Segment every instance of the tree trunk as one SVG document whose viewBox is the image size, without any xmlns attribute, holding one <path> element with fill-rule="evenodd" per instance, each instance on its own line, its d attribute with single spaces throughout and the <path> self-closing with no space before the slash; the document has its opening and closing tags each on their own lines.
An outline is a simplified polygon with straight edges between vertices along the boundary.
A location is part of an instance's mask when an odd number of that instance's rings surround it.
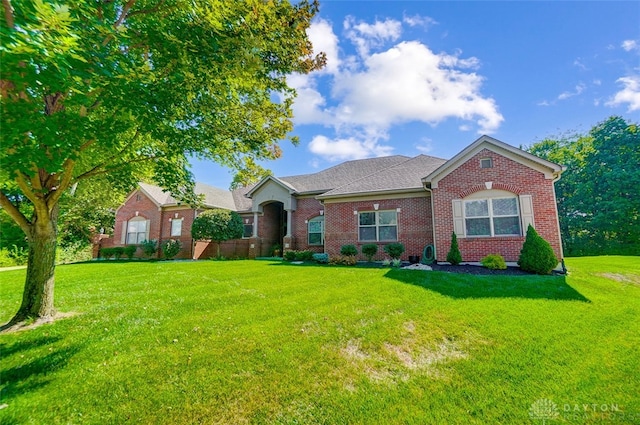
<svg viewBox="0 0 640 425">
<path fill-rule="evenodd" d="M 55 315 L 54 302 L 54 278 L 57 237 L 58 206 L 55 206 L 51 214 L 47 217 L 36 217 L 31 225 L 28 240 L 29 253 L 26 280 L 23 295 L 22 303 L 18 311 L 8 324 L 14 324 L 30 318 L 41 319 L 49 319 Z"/>
</svg>

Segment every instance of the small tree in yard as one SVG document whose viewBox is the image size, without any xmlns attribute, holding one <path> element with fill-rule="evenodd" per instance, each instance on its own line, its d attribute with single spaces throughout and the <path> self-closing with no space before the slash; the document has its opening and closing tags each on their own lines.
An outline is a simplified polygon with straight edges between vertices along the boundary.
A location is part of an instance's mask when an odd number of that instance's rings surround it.
<svg viewBox="0 0 640 425">
<path fill-rule="evenodd" d="M 538 234 L 533 227 L 529 224 L 526 235 L 526 238 L 521 251 L 518 263 L 522 270 L 543 275 L 548 274 L 558 265 L 558 261 L 552 248 L 548 242 Z"/>
<path fill-rule="evenodd" d="M 178 240 L 172 239 L 168 239 L 170 240 L 165 240 L 162 244 L 162 250 L 164 258 L 168 260 L 172 259 L 179 253 L 182 246 L 182 243 Z"/>
<path fill-rule="evenodd" d="M 454 265 L 458 265 L 462 262 L 462 258 L 461 253 L 458 246 L 457 237 L 454 231 L 452 234 L 451 247 L 447 255 L 446 259 L 450 264 Z"/>
<path fill-rule="evenodd" d="M 392 243 L 384 246 L 384 251 L 393 259 L 399 259 L 402 254 L 403 252 L 404 254 L 405 249 L 404 245 L 401 243 Z"/>
<path fill-rule="evenodd" d="M 362 249 L 362 254 L 366 256 L 369 263 L 370 262 L 372 261 L 373 256 L 375 256 L 378 250 L 378 246 L 375 244 L 366 244 L 362 246 L 361 251 Z"/>
<path fill-rule="evenodd" d="M 213 209 L 205 211 L 194 220 L 191 231 L 192 237 L 196 240 L 211 240 L 217 243 L 217 253 L 216 257 L 220 259 L 220 243 L 228 240 L 241 238 L 243 234 L 244 226 L 242 219 L 239 214 L 233 211 L 222 209 Z"/>
</svg>

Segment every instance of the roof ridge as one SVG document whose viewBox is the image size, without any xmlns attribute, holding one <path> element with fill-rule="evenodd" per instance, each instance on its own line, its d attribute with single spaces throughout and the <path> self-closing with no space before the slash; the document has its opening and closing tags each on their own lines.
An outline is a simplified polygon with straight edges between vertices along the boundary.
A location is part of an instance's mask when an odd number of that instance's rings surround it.
<svg viewBox="0 0 640 425">
<path fill-rule="evenodd" d="M 408 158 L 406 160 L 396 164 L 386 167 L 379 169 L 372 173 L 357 179 L 348 182 L 340 186 L 331 189 L 331 191 L 338 190 L 341 188 L 352 184 L 366 179 L 372 176 L 380 173 L 384 171 L 401 165 L 416 158 L 421 155 L 413 157 L 408 157 L 404 155 L 392 155 L 395 156 Z"/>
<path fill-rule="evenodd" d="M 410 159 L 412 158 L 405 155 L 385 155 L 387 156 L 373 157 L 349 160 L 347 161 L 341 162 L 332 166 L 316 172 L 312 173 L 292 175 L 287 176 L 277 177 L 281 180 L 289 178 L 295 178 L 311 176 L 327 172 L 338 167 L 343 167 L 347 164 L 352 163 L 363 161 L 376 160 L 383 158 L 403 157 L 404 158 Z"/>
</svg>

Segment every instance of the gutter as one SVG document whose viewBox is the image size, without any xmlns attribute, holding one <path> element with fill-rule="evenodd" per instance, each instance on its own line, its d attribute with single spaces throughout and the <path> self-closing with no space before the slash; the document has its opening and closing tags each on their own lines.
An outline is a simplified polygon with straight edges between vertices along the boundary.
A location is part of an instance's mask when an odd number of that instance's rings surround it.
<svg viewBox="0 0 640 425">
<path fill-rule="evenodd" d="M 431 188 L 427 187 L 428 182 L 424 182 L 423 184 L 423 188 L 430 193 L 431 210 L 432 224 L 433 239 L 434 255 L 434 260 L 437 264 L 437 252 L 438 254 L 436 243 L 436 236 L 435 219 L 434 202 L 433 191 Z"/>
</svg>

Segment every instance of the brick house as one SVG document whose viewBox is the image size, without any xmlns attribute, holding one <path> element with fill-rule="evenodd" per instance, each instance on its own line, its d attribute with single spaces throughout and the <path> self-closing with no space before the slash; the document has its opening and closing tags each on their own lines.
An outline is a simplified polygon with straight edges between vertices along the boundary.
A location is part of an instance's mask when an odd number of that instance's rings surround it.
<svg viewBox="0 0 640 425">
<path fill-rule="evenodd" d="M 269 176 L 251 187 L 228 192 L 197 183 L 196 192 L 204 195 L 206 208 L 217 207 L 238 211 L 245 224 L 244 239 L 222 243 L 222 255 L 253 258 L 270 255 L 274 246 L 279 245 L 285 250 L 309 250 L 337 255 L 342 245 L 352 244 L 358 247 L 371 242 L 380 245 L 376 259 L 385 258 L 382 246 L 392 242 L 401 242 L 406 248 L 404 256 L 422 256 L 427 246 L 434 246 L 436 260 L 444 262 L 449 251 L 452 231 L 456 233 L 463 261 L 478 261 L 487 254 L 499 253 L 508 261 L 517 261 L 528 225 L 532 224 L 541 236 L 551 244 L 558 258 L 563 258 L 554 187 L 564 168 L 487 136 L 482 136 L 450 160 L 421 155 L 412 158 L 400 155 L 349 161 L 316 173 L 285 177 Z M 210 243 L 190 240 L 190 226 L 198 211 L 183 205 L 158 187 L 141 183 L 117 211 L 115 237 L 101 241 L 103 246 L 136 243 L 143 239 L 179 239 L 183 242 L 182 258 L 208 258 L 215 252 Z"/>
</svg>

